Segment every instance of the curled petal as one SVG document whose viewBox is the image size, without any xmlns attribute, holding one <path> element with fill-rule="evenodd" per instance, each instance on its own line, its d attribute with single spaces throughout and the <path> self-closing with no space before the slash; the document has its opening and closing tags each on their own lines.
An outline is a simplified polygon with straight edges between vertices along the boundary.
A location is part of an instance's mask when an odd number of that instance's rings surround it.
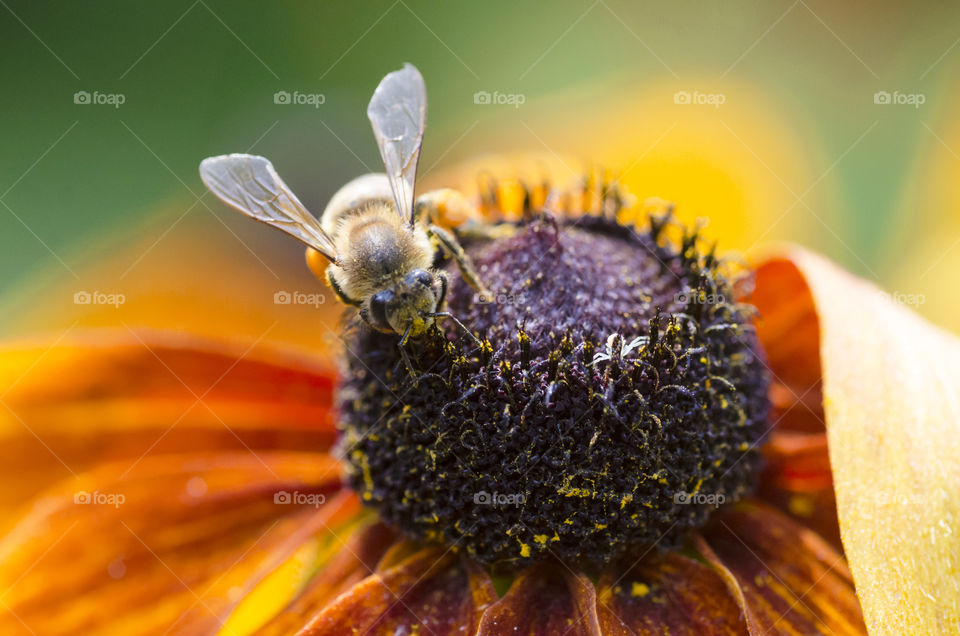
<svg viewBox="0 0 960 636">
<path fill-rule="evenodd" d="M 818 319 L 827 435 L 842 541 L 857 587 L 867 625 L 876 633 L 960 633 L 960 396 L 960 340 L 926 322 L 876 288 L 844 272 L 822 258 L 797 248 L 782 256 L 764 263 L 758 270 L 757 289 L 789 288 L 809 295 Z M 760 302 L 761 313 L 768 309 Z"/>
<path fill-rule="evenodd" d="M 772 430 L 763 448 L 767 464 L 759 483 L 758 495 L 803 524 L 814 529 L 838 549 L 842 550 L 838 524 L 822 403 L 821 360 L 819 350 L 820 329 L 811 295 L 801 275 L 794 269 L 786 267 L 779 270 L 777 285 L 764 284 L 756 287 L 750 301 L 763 311 L 756 329 L 767 354 L 771 373 Z"/>
</svg>

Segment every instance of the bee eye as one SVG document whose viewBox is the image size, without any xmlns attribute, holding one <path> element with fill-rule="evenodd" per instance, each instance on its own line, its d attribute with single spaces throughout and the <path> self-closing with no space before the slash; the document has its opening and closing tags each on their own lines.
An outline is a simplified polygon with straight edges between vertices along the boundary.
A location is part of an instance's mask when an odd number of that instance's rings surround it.
<svg viewBox="0 0 960 636">
<path fill-rule="evenodd" d="M 430 287 L 433 283 L 434 277 L 428 272 L 422 269 L 418 269 L 411 272 L 410 277 L 415 281 L 426 287 Z"/>
<path fill-rule="evenodd" d="M 376 324 L 382 327 L 389 327 L 389 323 L 386 315 L 386 311 L 388 303 L 392 302 L 394 298 L 394 294 L 392 290 L 385 290 L 372 295 L 370 302 L 370 312 Z"/>
</svg>

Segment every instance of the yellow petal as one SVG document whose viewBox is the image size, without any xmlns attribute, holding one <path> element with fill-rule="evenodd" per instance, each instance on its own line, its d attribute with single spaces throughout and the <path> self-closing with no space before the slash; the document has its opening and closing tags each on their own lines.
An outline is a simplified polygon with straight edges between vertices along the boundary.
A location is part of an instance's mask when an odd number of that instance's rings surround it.
<svg viewBox="0 0 960 636">
<path fill-rule="evenodd" d="M 793 247 L 782 256 L 768 261 L 758 269 L 757 288 L 789 284 L 799 270 L 809 288 L 819 321 L 825 417 L 842 540 L 871 634 L 960 633 L 960 372 L 960 339 L 931 325 L 871 285 L 844 272 L 821 257 Z"/>
</svg>

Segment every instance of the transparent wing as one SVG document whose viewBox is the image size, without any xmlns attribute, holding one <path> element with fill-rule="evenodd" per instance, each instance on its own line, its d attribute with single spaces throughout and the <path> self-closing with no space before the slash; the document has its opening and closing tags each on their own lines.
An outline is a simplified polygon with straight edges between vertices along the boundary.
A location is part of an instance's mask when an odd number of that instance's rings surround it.
<svg viewBox="0 0 960 636">
<path fill-rule="evenodd" d="M 207 158 L 201 162 L 200 173 L 202 181 L 218 198 L 246 215 L 283 231 L 320 252 L 332 261 L 337 259 L 333 239 L 322 228 L 319 221 L 307 210 L 277 174 L 272 164 L 265 157 L 243 154 L 231 154 Z"/>
<path fill-rule="evenodd" d="M 406 63 L 402 69 L 388 74 L 380 83 L 371 99 L 367 110 L 392 189 L 399 214 L 412 225 L 414 208 L 414 185 L 426 119 L 426 91 L 424 81 L 419 71 L 412 65 Z"/>
</svg>

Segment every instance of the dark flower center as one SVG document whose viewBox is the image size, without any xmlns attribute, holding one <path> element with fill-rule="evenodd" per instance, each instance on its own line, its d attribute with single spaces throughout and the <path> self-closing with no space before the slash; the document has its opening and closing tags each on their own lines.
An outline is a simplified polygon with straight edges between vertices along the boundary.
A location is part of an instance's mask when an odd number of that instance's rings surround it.
<svg viewBox="0 0 960 636">
<path fill-rule="evenodd" d="M 685 530 L 702 525 L 717 506 L 740 499 L 752 489 L 761 459 L 757 446 L 766 429 L 768 379 L 747 306 L 737 304 L 732 286 L 711 254 L 702 254 L 696 233 L 686 233 L 677 246 L 663 238 L 664 217 L 642 232 L 601 217 L 588 216 L 565 222 L 545 217 L 517 226 L 515 235 L 468 246 L 493 297 L 480 299 L 450 266 L 449 310 L 483 341 L 480 347 L 451 321 L 407 346 L 416 370 L 412 376 L 401 360 L 396 337 L 359 329 L 347 335 L 346 367 L 339 396 L 343 450 L 351 486 L 386 519 L 414 538 L 450 543 L 481 561 L 511 568 L 549 557 L 585 566 L 603 564 L 642 544 L 673 545 Z"/>
</svg>

